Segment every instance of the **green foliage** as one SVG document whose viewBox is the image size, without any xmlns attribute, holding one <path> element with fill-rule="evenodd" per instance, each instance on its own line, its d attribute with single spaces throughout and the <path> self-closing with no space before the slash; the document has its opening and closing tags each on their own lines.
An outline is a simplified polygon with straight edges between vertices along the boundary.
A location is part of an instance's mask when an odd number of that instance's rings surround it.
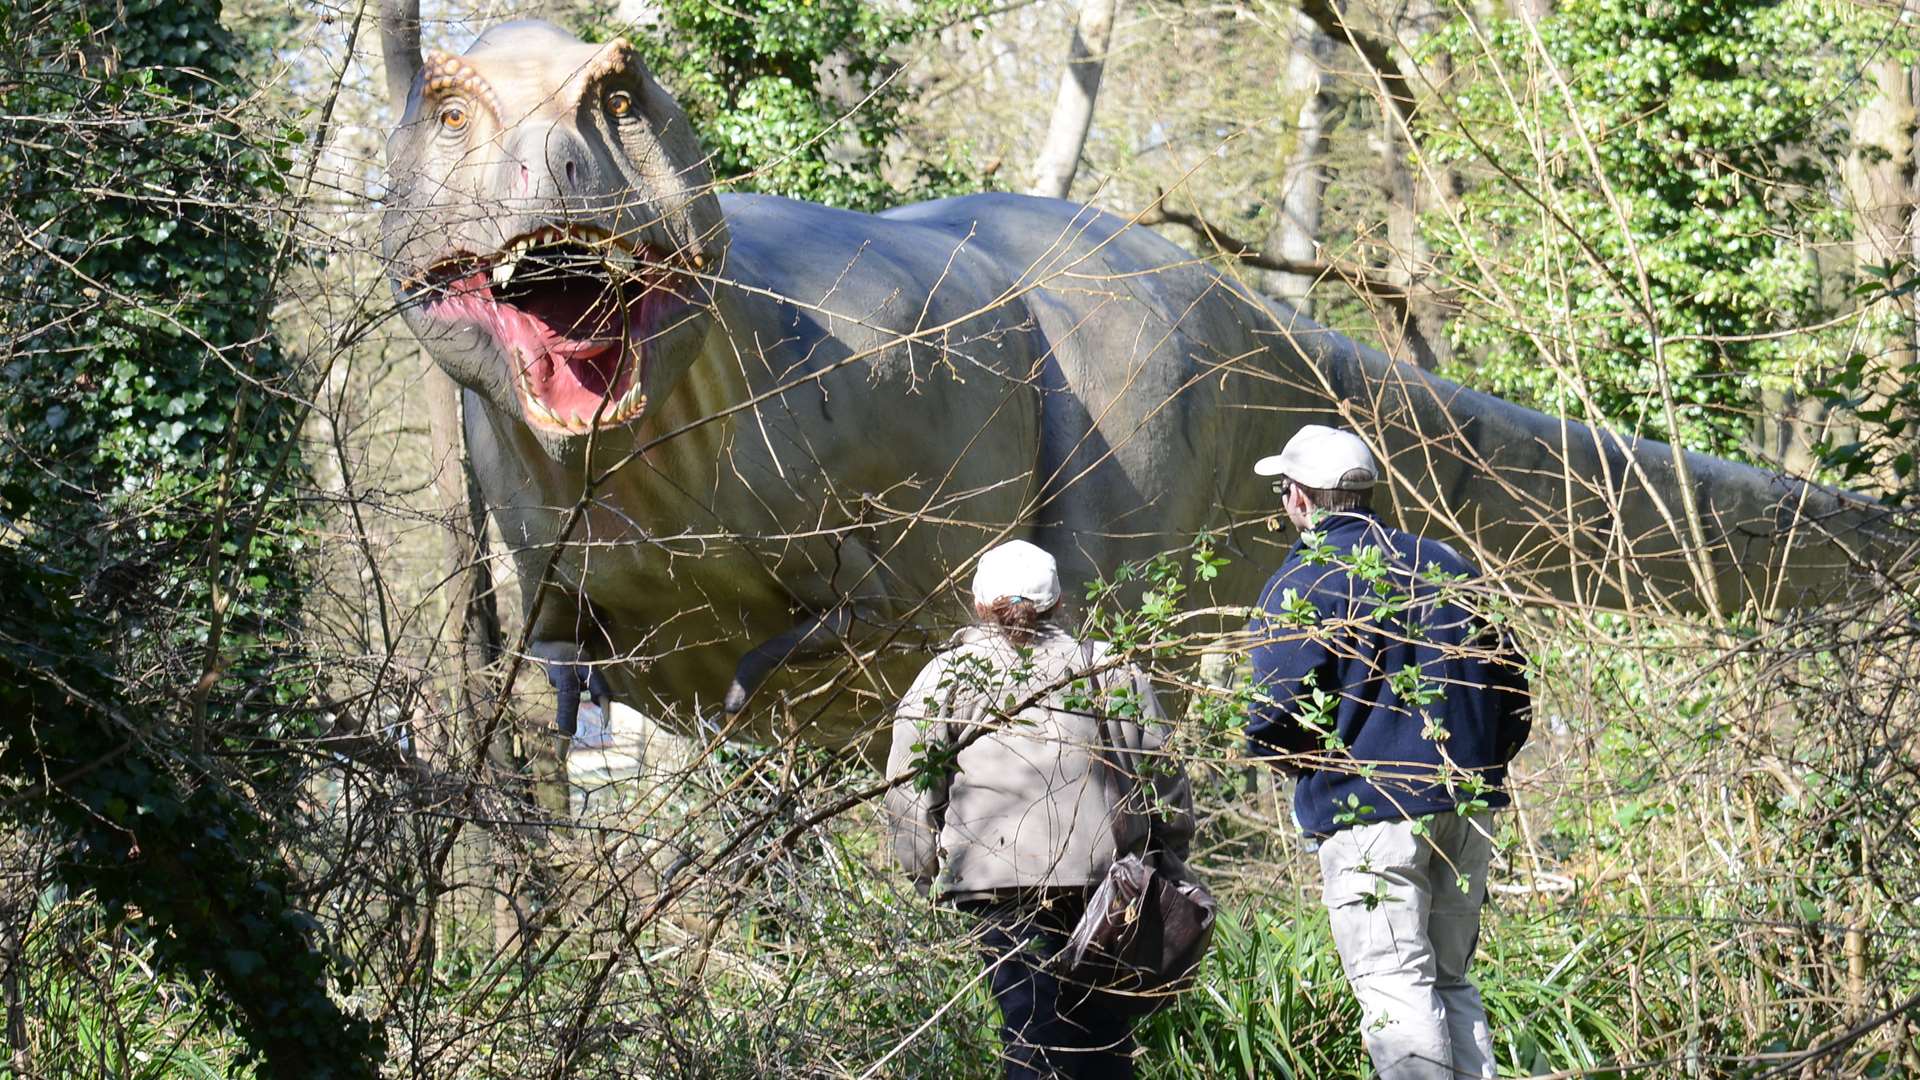
<svg viewBox="0 0 1920 1080">
<path fill-rule="evenodd" d="M 1903 345 L 1918 340 L 1915 300 L 1920 284 L 1910 265 L 1867 266 L 1854 294 L 1862 303 L 1877 304 L 1887 312 L 1888 338 L 1902 346 L 1887 350 L 1853 352 L 1834 370 L 1826 385 L 1825 404 L 1860 422 L 1854 438 L 1820 439 L 1815 448 L 1824 464 L 1839 482 L 1857 490 L 1877 489 L 1883 500 L 1896 505 L 1911 505 L 1920 499 L 1920 404 L 1920 355 Z"/>
<path fill-rule="evenodd" d="M 1753 457 L 1749 415 L 1763 389 L 1794 389 L 1832 354 L 1817 339 L 1751 340 L 1756 333 L 1814 325 L 1831 312 L 1811 250 L 1848 238 L 1849 221 L 1830 193 L 1846 130 L 1832 121 L 1857 95 L 1860 40 L 1872 27 L 1849 25 L 1840 7 L 1807 0 L 1702 0 L 1675 8 L 1628 0 L 1567 0 L 1538 26 L 1542 58 L 1525 24 L 1512 19 L 1489 27 L 1484 50 L 1464 23 L 1430 41 L 1470 71 L 1442 107 L 1424 110 L 1421 135 L 1437 161 L 1457 169 L 1465 186 L 1457 215 L 1434 215 L 1424 225 L 1447 273 L 1499 314 L 1470 311 L 1452 323 L 1457 343 L 1477 362 L 1455 373 L 1486 388 L 1552 412 L 1667 437 L 1655 365 L 1665 362 L 1683 438 L 1689 447 L 1737 457 Z"/>
<path fill-rule="evenodd" d="M 1701 983 L 1701 960 L 1725 949 L 1730 922 L 1683 889 L 1658 892 L 1656 910 L 1611 911 L 1589 899 L 1543 906 L 1490 903 L 1473 975 L 1488 1012 L 1502 1075 L 1578 1074 L 1597 1078 L 1632 1074 L 1616 1066 L 1670 1057 L 1716 1063 L 1706 1075 L 1758 1075 L 1737 1070 L 1741 1053 L 1802 1048 L 1818 1042 L 1835 1015 L 1793 1002 L 1793 989 L 1776 983 L 1764 963 L 1735 954 L 1714 963 L 1715 975 Z M 1246 898 L 1224 910 L 1196 987 L 1140 1028 L 1142 1075 L 1149 1077 L 1361 1077 L 1371 1075 L 1361 1040 L 1361 1013 L 1340 966 L 1323 907 L 1310 898 Z M 1780 996 L 1770 1028 L 1744 1028 L 1743 1018 L 1754 1015 L 1754 1002 L 1741 980 L 1753 980 Z M 1901 1075 L 1876 1055 L 1863 1075 Z"/>
<path fill-rule="evenodd" d="M 1890 1008 L 1920 988 L 1907 902 L 1917 888 L 1912 832 L 1914 794 L 1903 759 L 1911 733 L 1888 728 L 1888 709 L 1907 710 L 1875 682 L 1911 683 L 1911 622 L 1905 604 L 1888 604 L 1889 624 L 1785 629 L 1743 643 L 1744 657 L 1700 656 L 1700 635 L 1684 625 L 1657 629 L 1618 615 L 1558 627 L 1542 656 L 1545 713 L 1566 728 L 1546 790 L 1566 794 L 1533 803 L 1534 853 L 1568 874 L 1576 890 L 1563 906 L 1591 946 L 1622 953 L 1580 996 L 1625 1031 L 1641 1061 L 1670 1055 L 1725 1062 L 1726 1075 L 1765 1075 L 1765 1063 L 1734 1064 L 1742 1058 L 1814 1047 L 1867 1012 Z M 1820 1068 L 1835 1075 L 1912 1075 L 1899 1032 L 1879 1030 Z M 1845 942 L 1861 933 L 1865 979 L 1853 983 Z M 1503 952 L 1504 927 L 1483 937 L 1485 947 Z"/>
<path fill-rule="evenodd" d="M 192 982 L 212 982 L 224 993 L 206 1007 L 237 1030 L 274 1076 L 346 1077 L 370 1075 L 380 1044 L 368 1022 L 346 1016 L 328 994 L 329 983 L 351 990 L 347 970 L 314 944 L 315 924 L 299 907 L 293 875 L 275 855 L 268 825 L 237 789 L 197 774 L 200 764 L 172 745 L 181 734 L 140 720 L 180 723 L 160 709 L 135 714 L 100 649 L 109 629 L 56 596 L 63 583 L 10 548 L 0 548 L 0 793 L 14 823 L 58 836 L 62 846 L 55 873 L 77 894 L 93 896 L 105 913 L 145 940 L 162 967 Z"/>
<path fill-rule="evenodd" d="M 709 150 L 712 171 L 721 184 L 744 190 L 801 198 L 850 209 L 876 211 L 908 201 L 978 190 L 978 181 L 960 161 L 894 158 L 893 152 L 915 89 L 897 61 L 902 48 L 915 39 L 983 11 L 982 0 L 945 0 L 905 6 L 881 5 L 854 0 L 772 0 L 722 5 L 695 0 L 669 0 L 658 5 L 660 23 L 631 38 L 663 83 L 673 91 Z"/>
<path fill-rule="evenodd" d="M 28 924 L 24 953 L 22 997 L 39 1005 L 28 1039 L 34 1068 L 43 1076 L 105 1075 L 140 1080 L 224 1080 L 253 1074 L 237 1061 L 242 1047 L 232 1042 L 212 1045 L 204 985 L 181 985 L 154 975 L 155 943 L 114 929 L 93 904 L 55 900 L 47 895 Z"/>
<path fill-rule="evenodd" d="M 293 131 L 264 136 L 241 126 L 249 55 L 221 25 L 219 2 L 132 0 L 112 12 L 73 2 L 7 10 L 0 157 L 0 223 L 17 267 L 0 312 L 0 430 L 8 449 L 0 458 L 0 802 L 11 824 L 57 850 L 53 874 L 114 923 L 112 938 L 137 943 L 170 978 L 219 990 L 204 1003 L 275 1076 L 369 1076 L 380 1053 L 376 1030 L 345 1013 L 328 993 L 352 985 L 301 906 L 298 883 L 275 849 L 281 838 L 260 805 L 292 802 L 297 758 L 264 739 L 297 727 L 286 708 L 308 695 L 290 639 L 303 592 L 301 519 L 286 491 L 298 459 L 296 366 L 265 331 L 279 261 L 270 204 L 283 194 Z"/>
<path fill-rule="evenodd" d="M 1154 558 L 1121 565 L 1108 577 L 1096 578 L 1085 585 L 1086 614 L 1082 635 L 1108 642 L 1117 654 L 1138 658 L 1175 656 L 1181 629 L 1183 599 L 1191 588 L 1214 580 L 1229 560 L 1217 552 L 1215 536 L 1204 533 L 1196 537 L 1188 550 L 1162 553 Z"/>
<path fill-rule="evenodd" d="M 567 1075 L 740 1078 L 858 1075 L 885 1057 L 881 1077 L 990 1077 L 998 1044 L 991 1004 L 969 932 L 973 919 L 917 895 L 889 864 L 879 816 L 861 809 L 777 845 L 752 845 L 757 873 L 745 873 L 740 862 L 723 863 L 688 894 L 680 910 L 712 929 L 690 936 L 679 916 L 621 925 L 641 910 L 618 902 L 605 909 L 616 929 L 632 934 L 632 951 L 616 971 L 615 986 L 589 1016 Z M 503 966 L 497 954 L 452 959 L 418 987 L 374 986 L 404 1009 L 429 1007 L 439 1024 L 394 1025 L 395 1050 L 425 1055 L 446 1052 L 442 1030 L 485 1033 L 488 1060 L 470 1062 L 458 1075 L 517 1079 L 549 1069 L 559 1022 L 576 1014 L 585 988 L 608 961 L 603 936 L 576 933 L 513 980 L 488 979 Z M 634 838 L 712 850 L 746 830 L 772 836 L 873 778 L 860 759 L 817 748 L 734 747 L 673 771 L 671 781 L 653 794 L 626 787 L 618 796 L 649 808 Z"/>
<path fill-rule="evenodd" d="M 78 4 L 17 13 L 9 30 L 9 66 L 37 76 L 7 84 L 6 112 L 24 118 L 0 142 L 6 215 L 30 231 L 19 294 L 0 307 L 0 370 L 11 392 L 0 397 L 0 423 L 11 452 L 0 474 L 0 517 L 37 556 L 78 577 L 127 624 L 117 641 L 154 653 L 206 640 L 215 565 L 241 563 L 225 614 L 238 654 L 222 689 L 243 694 L 268 642 L 284 639 L 301 590 L 299 522 L 288 503 L 260 504 L 281 486 L 296 417 L 294 364 L 264 331 L 271 298 L 272 237 L 256 203 L 285 191 L 283 172 L 296 131 L 263 142 L 230 119 L 245 94 L 238 73 L 243 54 L 219 24 L 219 5 L 134 2 L 114 26 L 93 27 Z M 88 54 L 97 42 L 110 42 L 112 57 Z"/>
</svg>

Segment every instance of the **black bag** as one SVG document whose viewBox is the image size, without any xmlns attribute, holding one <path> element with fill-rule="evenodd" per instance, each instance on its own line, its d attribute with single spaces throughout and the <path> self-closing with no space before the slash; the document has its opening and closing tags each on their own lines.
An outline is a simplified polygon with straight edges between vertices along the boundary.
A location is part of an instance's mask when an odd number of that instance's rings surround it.
<svg viewBox="0 0 1920 1080">
<path fill-rule="evenodd" d="M 1210 891 L 1191 877 L 1182 861 L 1157 847 L 1149 814 L 1145 838 L 1129 846 L 1123 826 L 1128 809 L 1140 802 L 1141 771 L 1125 758 L 1103 712 L 1097 717 L 1104 759 L 1113 772 L 1125 771 L 1127 788 L 1114 803 L 1115 860 L 1090 896 L 1062 959 L 1066 976 L 1134 998 L 1141 1016 L 1159 1010 L 1189 985 L 1210 943 L 1218 905 Z M 1085 649 L 1091 667 L 1091 648 Z"/>
</svg>

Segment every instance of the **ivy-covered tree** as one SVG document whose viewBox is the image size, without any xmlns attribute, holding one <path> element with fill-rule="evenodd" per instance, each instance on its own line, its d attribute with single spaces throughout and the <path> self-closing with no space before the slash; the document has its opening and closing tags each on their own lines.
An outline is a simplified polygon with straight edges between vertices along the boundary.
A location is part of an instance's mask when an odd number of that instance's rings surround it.
<svg viewBox="0 0 1920 1080">
<path fill-rule="evenodd" d="M 666 0 L 652 7 L 658 22 L 630 36 L 661 80 L 672 90 L 708 148 L 713 175 L 729 188 L 801 198 L 850 209 L 876 211 L 907 201 L 978 190 L 978 182 L 960 162 L 901 157 L 895 152 L 915 86 L 900 68 L 900 50 L 912 40 L 981 12 L 982 0 L 943 0 L 911 5 L 872 4 L 863 0 L 757 0 L 736 4 L 714 4 L 698 0 Z"/>
<path fill-rule="evenodd" d="M 1466 188 L 1453 211 L 1427 217 L 1428 238 L 1471 313 L 1451 324 L 1464 379 L 1538 407 L 1664 438 L 1670 435 L 1660 383 L 1663 365 L 1683 442 L 1696 449 L 1747 459 L 1756 457 L 1753 414 L 1764 390 L 1797 391 L 1813 371 L 1836 358 L 1835 346 L 1816 337 L 1768 335 L 1821 323 L 1837 302 L 1810 253 L 1848 239 L 1849 219 L 1834 192 L 1835 164 L 1844 152 L 1846 103 L 1856 91 L 1859 28 L 1837 6 L 1804 0 L 1697 0 L 1676 6 L 1633 0 L 1567 0 L 1536 24 L 1510 19 L 1479 33 L 1460 22 L 1429 45 L 1452 54 L 1461 72 L 1443 101 L 1421 111 L 1422 143 L 1438 163 L 1455 167 Z"/>
<path fill-rule="evenodd" d="M 0 291 L 0 658 L 0 803 L 9 827 L 32 831 L 55 849 L 57 876 L 150 946 L 170 979 L 217 991 L 214 1002 L 270 1076 L 372 1076 L 380 1056 L 377 1032 L 330 997 L 347 976 L 300 907 L 294 874 L 277 853 L 281 823 L 261 808 L 290 802 L 298 782 L 279 736 L 294 732 L 308 691 L 293 635 L 303 595 L 302 520 L 287 482 L 298 473 L 299 374 L 267 330 L 275 277 L 290 253 L 272 225 L 296 131 L 262 134 L 241 125 L 250 51 L 221 25 L 219 0 L 131 0 L 110 8 L 62 0 L 5 9 L 0 53 L 0 248 L 10 269 Z"/>
</svg>

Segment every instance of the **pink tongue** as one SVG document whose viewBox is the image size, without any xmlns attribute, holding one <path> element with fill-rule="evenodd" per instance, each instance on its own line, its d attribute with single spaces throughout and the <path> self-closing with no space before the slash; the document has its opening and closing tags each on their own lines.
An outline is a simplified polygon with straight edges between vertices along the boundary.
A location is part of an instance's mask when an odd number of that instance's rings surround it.
<svg viewBox="0 0 1920 1080">
<path fill-rule="evenodd" d="M 622 359 L 621 351 L 617 345 L 611 345 L 597 352 L 579 355 L 562 361 L 574 384 L 586 392 L 587 403 L 597 403 L 598 399 L 610 396 Z"/>
<path fill-rule="evenodd" d="M 513 336 L 523 343 L 529 362 L 529 388 L 541 402 L 565 420 L 588 419 L 598 414 L 604 400 L 622 395 L 632 381 L 622 377 L 624 362 L 624 316 L 607 301 L 579 303 L 555 290 L 535 298 L 526 298 L 518 308 L 520 331 Z"/>
</svg>

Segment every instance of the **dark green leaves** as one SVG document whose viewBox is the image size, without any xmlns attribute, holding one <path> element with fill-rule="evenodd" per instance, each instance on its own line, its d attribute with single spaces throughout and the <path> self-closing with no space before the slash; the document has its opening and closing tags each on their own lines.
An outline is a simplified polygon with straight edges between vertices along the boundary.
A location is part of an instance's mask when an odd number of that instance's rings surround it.
<svg viewBox="0 0 1920 1080">
<path fill-rule="evenodd" d="M 131 0 L 112 10 L 59 0 L 0 13 L 0 115 L 0 243 L 16 269 L 0 285 L 0 339 L 7 390 L 0 399 L 0 676 L 0 803 L 14 828 L 34 831 L 56 855 L 52 871 L 118 935 L 145 936 L 160 979 L 211 988 L 209 1010 L 245 1039 L 269 1076 L 372 1076 L 381 1055 L 378 1031 L 328 998 L 329 981 L 345 970 L 319 943 L 263 803 L 300 790 L 299 759 L 266 736 L 298 727 L 308 683 L 290 642 L 305 599 L 301 512 L 286 483 L 297 466 L 299 367 L 266 333 L 287 164 L 284 125 L 245 129 L 249 53 L 223 27 L 217 1 Z"/>
<path fill-rule="evenodd" d="M 801 198 L 850 209 L 876 211 L 909 201 L 977 190 L 978 180 L 960 162 L 905 159 L 895 153 L 915 88 L 900 69 L 900 52 L 910 41 L 986 8 L 977 0 L 943 0 L 904 8 L 849 0 L 769 0 L 725 6 L 690 0 L 670 0 L 657 6 L 664 25 L 658 32 L 635 35 L 632 42 L 679 101 L 710 151 L 712 171 L 723 187 Z"/>
<path fill-rule="evenodd" d="M 1472 295 L 1496 301 L 1450 324 L 1457 342 L 1477 363 L 1455 373 L 1497 392 L 1553 412 L 1667 438 L 1658 369 L 1669 378 L 1681 438 L 1689 447 L 1742 459 L 1757 455 L 1750 417 L 1763 392 L 1795 392 L 1835 347 L 1835 337 L 1765 335 L 1817 324 L 1834 311 L 1813 252 L 1850 240 L 1850 220 L 1833 192 L 1846 131 L 1832 119 L 1858 96 L 1863 27 L 1846 23 L 1833 6 L 1726 0 L 1653 7 L 1630 0 L 1568 0 L 1538 25 L 1538 41 L 1521 21 L 1495 24 L 1484 38 L 1461 23 L 1429 46 L 1467 59 L 1447 108 L 1423 111 L 1422 145 L 1464 181 L 1458 212 L 1431 215 L 1425 226 L 1434 248 Z"/>
</svg>

